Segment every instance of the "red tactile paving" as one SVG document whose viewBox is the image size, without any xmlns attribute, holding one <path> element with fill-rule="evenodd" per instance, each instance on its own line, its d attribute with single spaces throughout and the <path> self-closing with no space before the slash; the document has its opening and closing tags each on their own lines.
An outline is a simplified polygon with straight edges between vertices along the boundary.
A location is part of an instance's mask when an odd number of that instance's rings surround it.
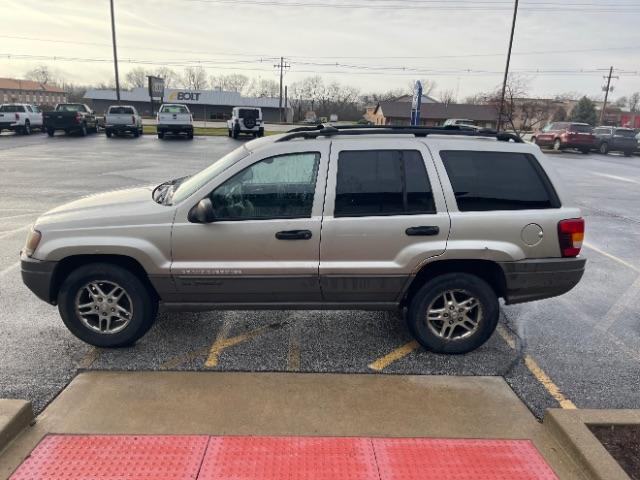
<svg viewBox="0 0 640 480">
<path fill-rule="evenodd" d="M 181 436 L 51 435 L 45 437 L 13 475 L 10 480 L 181 480 L 185 479 L 214 480 L 446 480 L 558 480 L 530 440 L 486 440 L 403 438 L 303 437 L 263 437 L 235 436 L 225 437 Z"/>
<path fill-rule="evenodd" d="M 491 440 L 415 439 L 411 438 L 397 439 L 372 439 L 380 475 L 380 480 L 463 480 L 557 480 L 556 476 L 530 441 L 526 440 Z"/>
<path fill-rule="evenodd" d="M 31 454 L 12 476 L 11 480 L 151 480 L 171 480 L 196 479 L 206 449 L 208 436 L 167 436 L 51 435 L 44 438 Z"/>
<path fill-rule="evenodd" d="M 301 480 L 360 480 L 379 479 L 373 449 L 369 438 L 317 437 L 211 437 L 198 480 L 220 480 L 224 479 L 243 480 L 280 480 L 284 479 Z"/>
</svg>

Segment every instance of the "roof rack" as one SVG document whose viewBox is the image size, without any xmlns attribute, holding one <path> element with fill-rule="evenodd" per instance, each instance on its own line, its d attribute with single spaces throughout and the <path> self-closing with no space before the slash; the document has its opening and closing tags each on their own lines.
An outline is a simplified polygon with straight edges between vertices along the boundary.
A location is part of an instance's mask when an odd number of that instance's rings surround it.
<svg viewBox="0 0 640 480">
<path fill-rule="evenodd" d="M 490 129 L 480 129 L 461 126 L 430 127 L 410 126 L 387 126 L 371 125 L 367 126 L 357 125 L 349 125 L 337 126 L 321 124 L 313 127 L 298 127 L 288 131 L 286 135 L 276 141 L 283 142 L 298 138 L 309 139 L 314 139 L 320 137 L 343 136 L 352 136 L 372 134 L 412 134 L 418 137 L 425 137 L 429 135 L 452 135 L 495 138 L 499 141 L 512 141 L 516 143 L 525 143 L 518 135 L 510 133 L 500 132 Z"/>
</svg>

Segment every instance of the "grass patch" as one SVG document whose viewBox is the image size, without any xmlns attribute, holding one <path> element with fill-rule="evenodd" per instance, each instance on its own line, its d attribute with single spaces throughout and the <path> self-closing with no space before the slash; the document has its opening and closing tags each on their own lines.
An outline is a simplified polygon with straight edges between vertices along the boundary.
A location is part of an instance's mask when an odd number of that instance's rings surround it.
<svg viewBox="0 0 640 480">
<path fill-rule="evenodd" d="M 215 127 L 194 127 L 194 136 L 228 136 L 228 132 L 227 128 Z M 149 135 L 156 135 L 157 131 L 156 126 L 152 125 L 143 125 L 143 133 Z M 266 130 L 265 135 L 272 135 L 277 134 L 283 132 L 267 131 Z"/>
</svg>

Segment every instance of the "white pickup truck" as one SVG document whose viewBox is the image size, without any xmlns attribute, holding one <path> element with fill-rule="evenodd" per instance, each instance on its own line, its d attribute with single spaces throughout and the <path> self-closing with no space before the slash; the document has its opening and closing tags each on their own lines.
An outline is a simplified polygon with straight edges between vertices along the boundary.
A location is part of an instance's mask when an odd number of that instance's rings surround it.
<svg viewBox="0 0 640 480">
<path fill-rule="evenodd" d="M 163 139 L 166 134 L 186 134 L 188 139 L 193 139 L 193 118 L 187 106 L 182 104 L 163 104 L 160 109 L 157 115 L 157 134 L 159 139 Z"/>
<path fill-rule="evenodd" d="M 108 138 L 115 134 L 132 133 L 134 137 L 139 137 L 143 130 L 141 117 L 138 113 L 135 107 L 128 105 L 114 105 L 109 107 L 105 115 L 105 133 Z"/>
<path fill-rule="evenodd" d="M 231 119 L 227 121 L 229 137 L 238 138 L 239 134 L 247 134 L 252 135 L 255 137 L 260 137 L 264 136 L 264 127 L 261 108 L 233 107 Z"/>
<path fill-rule="evenodd" d="M 0 105 L 0 134 L 4 129 L 27 135 L 31 134 L 34 128 L 42 130 L 43 126 L 43 116 L 41 110 L 37 106 L 29 104 L 22 104 L 12 103 L 10 104 L 4 104 Z"/>
</svg>

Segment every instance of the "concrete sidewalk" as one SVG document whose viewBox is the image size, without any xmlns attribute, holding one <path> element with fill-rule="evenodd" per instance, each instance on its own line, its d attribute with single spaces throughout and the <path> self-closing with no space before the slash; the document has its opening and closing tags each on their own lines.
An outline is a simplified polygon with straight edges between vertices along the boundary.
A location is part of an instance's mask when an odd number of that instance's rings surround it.
<svg viewBox="0 0 640 480">
<path fill-rule="evenodd" d="M 402 376 L 269 373 L 177 372 L 89 372 L 80 374 L 38 418 L 36 423 L 16 438 L 0 456 L 0 478 L 7 478 L 47 433 L 106 434 L 168 434 L 408 437 L 472 438 L 479 439 L 531 439 L 560 479 L 586 478 L 581 469 L 525 407 L 500 377 Z"/>
</svg>

